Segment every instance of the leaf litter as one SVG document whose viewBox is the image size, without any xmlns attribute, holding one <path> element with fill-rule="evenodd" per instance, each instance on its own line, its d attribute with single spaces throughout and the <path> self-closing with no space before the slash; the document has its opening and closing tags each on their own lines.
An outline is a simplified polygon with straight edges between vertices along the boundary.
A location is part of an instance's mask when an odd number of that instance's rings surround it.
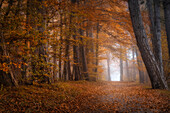
<svg viewBox="0 0 170 113">
<path fill-rule="evenodd" d="M 0 112 L 24 112 L 28 113 L 33 112 L 68 112 L 72 113 L 74 112 L 78 113 L 101 112 L 161 112 L 166 113 L 170 112 L 170 106 L 169 102 L 170 92 L 165 90 L 158 90 L 145 88 L 144 86 L 133 82 L 94 82 L 79 81 L 75 82 L 59 82 L 55 84 L 50 85 L 44 84 L 35 84 L 31 86 L 21 86 L 18 88 L 7 88 L 0 92 Z"/>
</svg>

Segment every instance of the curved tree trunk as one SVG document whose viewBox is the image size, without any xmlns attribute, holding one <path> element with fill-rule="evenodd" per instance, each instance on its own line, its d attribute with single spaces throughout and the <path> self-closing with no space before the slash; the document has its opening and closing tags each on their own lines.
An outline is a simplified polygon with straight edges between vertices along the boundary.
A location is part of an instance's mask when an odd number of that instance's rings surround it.
<svg viewBox="0 0 170 113">
<path fill-rule="evenodd" d="M 128 0 L 130 14 L 134 31 L 137 43 L 137 45 L 141 53 L 141 55 L 147 70 L 152 84 L 152 88 L 157 89 L 168 89 L 168 86 L 166 82 L 162 77 L 162 74 L 158 64 L 156 61 L 154 56 L 149 45 L 148 41 L 144 27 L 143 23 L 142 18 L 139 7 L 139 4 L 137 0 Z"/>
</svg>

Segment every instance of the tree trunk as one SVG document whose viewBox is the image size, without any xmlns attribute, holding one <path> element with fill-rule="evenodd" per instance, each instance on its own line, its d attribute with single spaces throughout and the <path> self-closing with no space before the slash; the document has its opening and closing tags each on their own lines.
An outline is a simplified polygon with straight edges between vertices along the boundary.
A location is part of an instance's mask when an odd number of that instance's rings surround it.
<svg viewBox="0 0 170 113">
<path fill-rule="evenodd" d="M 53 84 L 56 77 L 57 73 L 56 72 L 57 64 L 57 60 L 56 49 L 57 51 L 56 47 L 54 47 L 53 52 L 54 52 L 53 59 L 53 66 L 54 64 L 53 69 L 53 73 L 52 82 Z"/>
<path fill-rule="evenodd" d="M 99 47 L 98 43 L 99 35 L 99 22 L 97 22 L 97 27 L 96 40 L 96 67 L 95 69 L 96 75 L 97 73 L 96 80 L 98 75 L 97 72 L 98 74 L 98 53 Z"/>
<path fill-rule="evenodd" d="M 162 73 L 161 75 L 164 80 L 165 80 L 164 75 L 163 65 L 162 58 L 162 50 L 161 46 L 162 48 L 161 43 L 161 25 L 160 18 L 161 20 L 160 13 L 160 0 L 154 0 L 154 10 L 155 14 L 154 19 L 155 20 L 154 23 L 154 27 L 155 27 L 154 31 L 156 35 L 155 35 L 154 39 L 154 43 L 153 43 L 155 47 L 154 54 L 156 60 L 160 68 L 161 73 Z"/>
<path fill-rule="evenodd" d="M 71 76 L 70 62 L 69 49 L 70 48 L 69 43 L 70 45 L 69 40 L 69 36 L 66 36 L 66 44 L 65 55 L 66 61 L 65 59 L 64 64 L 63 77 L 64 81 L 65 81 L 68 79 L 66 78 Z"/>
<path fill-rule="evenodd" d="M 81 51 L 82 65 L 83 74 L 85 78 L 85 80 L 89 80 L 88 70 L 87 65 L 86 57 L 85 50 L 83 42 L 83 38 L 81 37 L 80 39 L 82 43 L 82 45 L 80 47 Z M 83 31 L 84 30 L 80 29 L 80 35 L 83 36 Z"/>
<path fill-rule="evenodd" d="M 12 62 L 8 51 L 6 45 L 6 43 L 4 35 L 5 30 L 2 28 L 5 28 L 5 25 L 9 23 L 7 23 L 8 21 L 7 19 L 9 14 L 11 10 L 12 5 L 13 7 L 14 2 L 13 0 L 9 0 L 8 3 L 7 9 L 3 17 L 2 16 L 2 21 L 5 21 L 1 24 L 0 31 L 0 55 L 1 55 L 0 62 L 1 64 L 6 63 L 10 65 L 8 65 L 9 73 L 9 74 L 4 73 L 3 70 L 0 70 L 0 74 L 1 74 L 0 76 L 3 76 L 0 78 L 6 81 L 1 82 L 0 80 L 0 86 L 1 84 L 1 83 L 9 83 L 7 82 L 9 81 L 10 83 L 10 85 L 14 85 L 14 86 L 18 87 L 18 82 L 15 77 L 14 74 L 13 65 L 11 64 Z M 3 1 L 4 0 L 2 0 L 0 4 L 0 8 L 2 7 Z M 2 59 L 3 56 L 7 56 L 9 58 L 5 58 L 5 60 Z M 12 80 L 9 80 L 4 79 L 7 77 L 8 79 L 8 77 Z M 6 84 L 2 84 L 4 85 Z"/>
<path fill-rule="evenodd" d="M 169 60 L 170 58 L 170 1 L 168 0 L 163 0 L 164 12 L 165 22 L 166 32 L 168 45 L 169 53 Z"/>
<path fill-rule="evenodd" d="M 152 47 L 153 51 L 155 51 L 154 37 L 157 35 L 155 33 L 157 32 L 154 32 L 154 25 L 155 27 L 154 22 L 154 17 L 153 4 L 153 0 L 147 0 L 147 7 L 149 15 L 148 14 L 150 22 L 150 23 L 149 27 L 150 25 L 150 30 L 152 37 L 151 35 Z"/>
<path fill-rule="evenodd" d="M 130 80 L 129 67 L 128 62 L 127 53 L 125 53 L 126 55 L 125 54 L 126 58 L 126 76 L 129 82 Z"/>
<path fill-rule="evenodd" d="M 49 81 L 50 78 L 44 74 L 47 74 L 47 72 L 41 70 L 46 70 L 45 67 L 46 64 L 47 66 L 47 60 L 45 56 L 46 55 L 47 55 L 46 51 L 46 47 L 45 44 L 44 44 L 40 41 L 39 40 L 39 45 L 37 49 L 38 52 L 37 53 L 39 57 L 38 58 L 38 64 L 41 64 L 37 71 L 41 72 L 40 73 L 40 78 L 38 79 L 41 79 L 41 82 L 46 82 L 50 83 L 50 79 Z M 45 8 L 42 4 L 42 2 L 45 0 L 38 0 L 38 5 L 41 5 L 37 7 L 37 13 L 40 14 L 40 18 L 39 16 L 40 21 L 39 22 L 40 26 L 38 26 L 38 30 L 40 34 L 39 33 L 40 37 L 39 36 L 40 40 L 43 40 L 42 36 L 43 37 L 45 37 L 44 30 L 45 32 L 45 27 L 44 27 L 46 23 L 45 14 Z"/>
<path fill-rule="evenodd" d="M 91 24 L 89 32 L 89 37 L 92 39 L 88 42 L 88 46 L 90 55 L 89 64 L 94 65 L 95 65 L 94 57 L 95 58 L 94 46 L 93 37 L 94 39 L 93 35 L 93 31 L 92 22 L 89 22 L 90 26 Z M 94 73 L 92 78 L 91 76 L 91 80 L 93 81 L 96 81 L 97 77 L 96 79 L 96 74 L 93 72 L 95 72 L 95 68 L 94 67 L 90 67 L 92 68 L 92 73 Z"/>
<path fill-rule="evenodd" d="M 14 85 L 14 86 L 18 87 L 18 82 L 15 77 L 14 74 L 13 65 L 9 63 L 13 63 L 12 62 L 10 58 L 9 53 L 8 54 L 5 42 L 4 37 L 0 37 L 2 38 L 3 49 L 5 57 L 6 56 L 8 56 L 7 61 L 9 64 L 8 69 L 9 67 L 9 72 L 13 83 Z"/>
<path fill-rule="evenodd" d="M 73 71 L 74 69 L 75 81 L 79 80 L 79 75 L 80 77 L 79 72 L 79 60 L 78 49 L 78 45 L 75 43 L 74 42 L 73 49 L 73 56 L 74 62 L 73 66 L 74 64 L 73 69 L 74 67 Z M 73 38 L 76 43 L 77 38 L 76 40 L 76 32 L 77 34 L 76 30 L 77 31 L 75 26 L 72 24 L 75 24 L 75 22 L 70 22 L 72 26 L 72 30 L 74 34 L 73 33 Z M 75 15 L 74 17 L 75 12 L 72 11 L 71 14 L 71 19 L 75 19 Z M 75 5 L 76 5 L 77 0 L 71 0 L 72 4 Z M 73 78 L 70 78 L 71 81 Z"/>
<path fill-rule="evenodd" d="M 111 81 L 110 70 L 110 56 L 108 52 L 107 54 L 107 66 L 108 72 L 107 70 L 108 74 L 108 81 Z"/>
<path fill-rule="evenodd" d="M 120 44 L 120 81 L 123 81 L 123 66 L 122 53 L 122 46 Z"/>
<path fill-rule="evenodd" d="M 75 81 L 79 80 L 79 67 L 78 64 L 79 66 L 78 58 L 79 60 L 78 55 L 78 48 L 76 44 L 76 43 L 73 45 L 73 50 L 74 64 L 74 71 L 75 77 Z M 76 42 L 76 35 L 73 35 L 73 37 L 75 41 Z M 72 79 L 71 77 L 70 80 Z"/>
<path fill-rule="evenodd" d="M 135 49 L 132 45 L 132 61 L 133 59 L 132 64 L 132 80 L 135 81 L 136 81 L 136 77 L 135 68 Z"/>
<path fill-rule="evenodd" d="M 62 32 L 63 32 L 62 29 L 63 29 L 62 26 L 62 14 L 60 14 L 60 43 L 59 56 L 59 79 L 61 80 L 62 77 L 60 76 L 62 76 L 61 71 L 61 67 L 62 61 L 61 59 L 62 55 L 61 57 L 62 53 L 62 45 L 63 47 L 62 43 L 63 45 Z M 60 13 L 62 13 L 61 10 Z"/>
<path fill-rule="evenodd" d="M 66 33 L 65 46 L 66 46 L 65 49 L 65 59 L 64 63 L 63 76 L 63 80 L 66 81 L 68 77 L 69 78 L 70 76 L 70 78 L 74 78 L 72 77 L 73 75 L 71 73 L 70 56 L 69 50 L 70 48 L 70 41 L 69 41 L 71 36 L 72 35 L 70 35 L 72 31 L 71 29 L 72 25 L 71 27 L 72 20 L 72 16 L 70 15 L 69 14 L 70 17 L 69 26 L 66 25 L 65 27 L 69 27 L 68 30 L 69 28 L 69 33 Z M 67 18 L 66 15 L 65 18 Z M 65 21 L 66 23 L 66 20 Z"/>
<path fill-rule="evenodd" d="M 160 14 L 160 0 L 154 0 L 154 2 L 152 1 L 153 0 L 147 0 L 147 5 L 149 13 L 150 23 L 151 23 L 150 27 L 152 36 L 151 40 L 152 38 L 153 51 L 155 58 L 159 66 L 161 73 L 162 78 L 165 79 L 164 76 L 163 64 L 162 60 L 162 56 L 161 41 L 161 26 L 160 17 L 161 19 Z M 154 3 L 154 8 L 154 12 L 153 14 L 153 9 L 152 5 Z"/>
<path fill-rule="evenodd" d="M 144 27 L 143 23 L 142 18 L 139 7 L 139 4 L 137 0 L 128 0 L 130 14 L 134 31 L 137 43 L 137 45 L 141 53 L 141 55 L 147 70 L 152 84 L 152 88 L 155 89 L 168 89 L 167 83 L 166 82 L 162 77 L 162 75 L 159 67 L 157 62 L 156 61 L 154 56 L 149 45 L 148 41 Z"/>
<path fill-rule="evenodd" d="M 136 50 L 136 54 L 138 67 L 139 75 L 139 79 L 140 83 L 144 83 L 144 72 L 142 62 L 140 59 L 139 53 L 137 49 Z"/>
</svg>

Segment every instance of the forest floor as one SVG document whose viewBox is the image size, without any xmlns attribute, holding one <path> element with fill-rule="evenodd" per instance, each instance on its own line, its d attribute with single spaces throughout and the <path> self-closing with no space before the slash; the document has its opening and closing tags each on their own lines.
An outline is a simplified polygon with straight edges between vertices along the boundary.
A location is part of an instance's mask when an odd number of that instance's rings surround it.
<svg viewBox="0 0 170 113">
<path fill-rule="evenodd" d="M 170 112 L 170 91 L 160 90 L 153 90 L 146 86 L 131 82 L 94 82 L 79 81 L 75 82 L 59 82 L 55 84 L 51 85 L 43 84 L 35 84 L 31 86 L 21 86 L 18 88 L 7 88 L 0 91 L 0 112 L 17 112 L 15 113 L 24 112 L 28 113 L 33 112 L 74 112 L 78 113 L 101 112 L 155 112 L 161 112 L 166 113 Z"/>
</svg>

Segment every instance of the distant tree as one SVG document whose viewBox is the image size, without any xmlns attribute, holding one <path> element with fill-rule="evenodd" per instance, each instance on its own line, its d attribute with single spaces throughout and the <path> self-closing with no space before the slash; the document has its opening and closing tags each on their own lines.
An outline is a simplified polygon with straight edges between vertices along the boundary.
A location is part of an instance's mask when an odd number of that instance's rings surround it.
<svg viewBox="0 0 170 113">
<path fill-rule="evenodd" d="M 140 58 L 139 51 L 136 49 L 137 62 L 138 66 L 139 74 L 139 79 L 140 83 L 144 83 L 144 73 L 143 66 L 142 62 Z"/>
<path fill-rule="evenodd" d="M 131 80 L 130 76 L 129 69 L 128 57 L 128 53 L 126 51 L 125 55 L 126 59 L 125 63 L 126 61 L 126 75 L 129 82 Z"/>
<path fill-rule="evenodd" d="M 136 47 L 132 46 L 132 80 L 135 81 L 136 81 L 136 72 L 135 69 L 136 71 L 135 66 L 135 55 L 136 51 L 135 53 L 135 48 Z"/>
<path fill-rule="evenodd" d="M 119 55 L 120 59 L 120 81 L 123 81 L 123 61 L 122 58 L 123 60 L 122 56 L 123 58 L 122 52 L 123 54 L 122 50 L 122 46 L 120 44 L 120 57 Z"/>
<path fill-rule="evenodd" d="M 110 68 L 110 53 L 108 52 L 106 53 L 107 57 L 107 69 L 108 77 L 108 81 L 111 81 Z"/>
</svg>

